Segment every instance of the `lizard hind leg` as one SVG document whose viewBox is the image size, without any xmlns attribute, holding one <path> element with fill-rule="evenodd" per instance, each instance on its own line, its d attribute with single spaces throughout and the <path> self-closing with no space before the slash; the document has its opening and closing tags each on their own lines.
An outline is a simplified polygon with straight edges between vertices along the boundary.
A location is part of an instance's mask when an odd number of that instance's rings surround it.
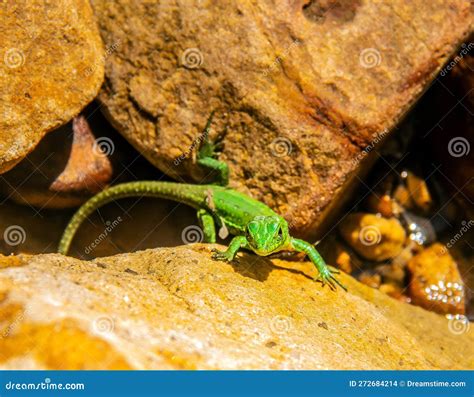
<svg viewBox="0 0 474 397">
<path fill-rule="evenodd" d="M 209 212 L 204 209 L 197 210 L 197 215 L 200 225 L 202 229 L 205 242 L 210 243 L 216 243 L 216 233 L 215 222 L 212 216 Z"/>
</svg>

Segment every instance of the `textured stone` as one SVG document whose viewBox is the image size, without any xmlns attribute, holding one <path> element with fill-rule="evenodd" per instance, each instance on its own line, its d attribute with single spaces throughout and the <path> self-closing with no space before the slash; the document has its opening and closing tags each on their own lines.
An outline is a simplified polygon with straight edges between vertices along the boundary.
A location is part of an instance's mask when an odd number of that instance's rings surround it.
<svg viewBox="0 0 474 397">
<path fill-rule="evenodd" d="M 0 109 L 0 172 L 6 172 L 31 152 L 45 134 L 67 122 L 80 112 L 97 94 L 103 80 L 103 46 L 89 2 L 85 0 L 65 0 L 50 2 L 42 0 L 5 0 L 0 5 L 0 41 L 2 47 L 0 51 Z"/>
<path fill-rule="evenodd" d="M 442 316 L 394 300 L 343 275 L 340 279 L 350 288 L 348 293 L 341 290 L 334 292 L 311 280 L 315 270 L 307 263 L 275 261 L 244 254 L 239 265 L 211 261 L 209 245 L 191 245 L 174 248 L 166 248 L 102 258 L 87 262 L 55 254 L 34 256 L 4 257 L 0 258 L 0 368 L 150 368 L 173 369 L 261 368 L 340 369 L 474 369 L 474 357 L 467 353 L 474 342 L 473 327 L 462 334 L 452 332 L 452 323 Z"/>
<path fill-rule="evenodd" d="M 198 140 L 211 110 L 217 110 L 211 136 L 223 135 L 223 151 L 220 157 L 231 165 L 231 186 L 264 201 L 290 221 L 297 235 L 313 237 L 332 221 L 332 216 L 349 195 L 356 173 L 371 163 L 375 151 L 366 149 L 381 142 L 387 133 L 411 106 L 470 29 L 472 20 L 469 0 L 401 1 L 289 1 L 249 1 L 235 0 L 218 3 L 207 1 L 173 1 L 135 4 L 125 0 L 114 1 L 92 0 L 103 38 L 107 46 L 122 43 L 107 59 L 106 82 L 100 95 L 108 116 L 121 133 L 161 170 L 174 177 L 191 177 L 200 182 L 208 173 L 196 167 L 190 150 Z M 183 155 L 187 158 L 175 165 L 173 161 Z"/>
</svg>

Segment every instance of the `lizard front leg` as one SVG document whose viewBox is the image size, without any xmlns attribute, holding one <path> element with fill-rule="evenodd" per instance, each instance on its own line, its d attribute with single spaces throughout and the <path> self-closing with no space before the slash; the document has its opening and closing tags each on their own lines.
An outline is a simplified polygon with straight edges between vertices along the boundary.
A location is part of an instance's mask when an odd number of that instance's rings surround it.
<svg viewBox="0 0 474 397">
<path fill-rule="evenodd" d="M 213 249 L 213 259 L 227 261 L 225 262 L 230 262 L 234 260 L 237 253 L 241 248 L 245 248 L 249 245 L 245 236 L 237 236 L 233 238 L 226 251 L 220 251 L 216 249 Z"/>
<path fill-rule="evenodd" d="M 324 284 L 328 283 L 333 290 L 335 287 L 334 283 L 335 283 L 345 290 L 347 291 L 347 288 L 343 285 L 333 276 L 331 271 L 323 259 L 314 246 L 307 242 L 306 241 L 294 238 L 291 238 L 290 241 L 291 247 L 293 250 L 306 253 L 310 260 L 314 264 L 318 271 L 321 279 Z"/>
</svg>

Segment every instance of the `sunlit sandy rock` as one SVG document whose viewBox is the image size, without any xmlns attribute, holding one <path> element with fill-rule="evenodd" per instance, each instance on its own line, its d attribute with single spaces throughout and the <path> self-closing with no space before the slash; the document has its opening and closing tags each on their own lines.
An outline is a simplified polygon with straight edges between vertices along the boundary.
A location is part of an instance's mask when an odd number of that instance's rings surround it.
<svg viewBox="0 0 474 397">
<path fill-rule="evenodd" d="M 315 271 L 308 262 L 287 262 L 243 254 L 239 264 L 230 264 L 211 260 L 209 245 L 189 245 L 180 247 L 157 249 L 99 259 L 87 262 L 54 254 L 34 256 L 0 257 L 0 368 L 95 369 L 99 368 L 226 369 L 260 368 L 339 369 L 474 369 L 474 356 L 467 353 L 474 343 L 474 330 L 472 326 L 462 332 L 444 317 L 418 307 L 401 303 L 342 274 L 340 278 L 350 291 L 332 291 L 313 281 Z"/>
</svg>

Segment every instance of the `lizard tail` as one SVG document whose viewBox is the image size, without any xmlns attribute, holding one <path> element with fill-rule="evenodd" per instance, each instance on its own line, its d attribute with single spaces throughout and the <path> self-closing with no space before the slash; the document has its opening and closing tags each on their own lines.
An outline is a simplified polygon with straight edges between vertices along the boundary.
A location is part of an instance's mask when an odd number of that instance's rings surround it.
<svg viewBox="0 0 474 397">
<path fill-rule="evenodd" d="M 189 185 L 170 182 L 146 181 L 123 183 L 106 189 L 93 197 L 80 207 L 74 215 L 68 225 L 63 234 L 58 247 L 58 253 L 66 255 L 68 252 L 73 239 L 78 229 L 84 220 L 92 213 L 103 205 L 121 198 L 142 196 L 155 197 L 169 199 L 187 204 L 195 207 L 199 207 L 199 202 L 204 195 L 203 193 L 196 191 L 200 188 L 204 189 L 204 185 L 193 185 L 193 189 L 189 189 Z"/>
</svg>

